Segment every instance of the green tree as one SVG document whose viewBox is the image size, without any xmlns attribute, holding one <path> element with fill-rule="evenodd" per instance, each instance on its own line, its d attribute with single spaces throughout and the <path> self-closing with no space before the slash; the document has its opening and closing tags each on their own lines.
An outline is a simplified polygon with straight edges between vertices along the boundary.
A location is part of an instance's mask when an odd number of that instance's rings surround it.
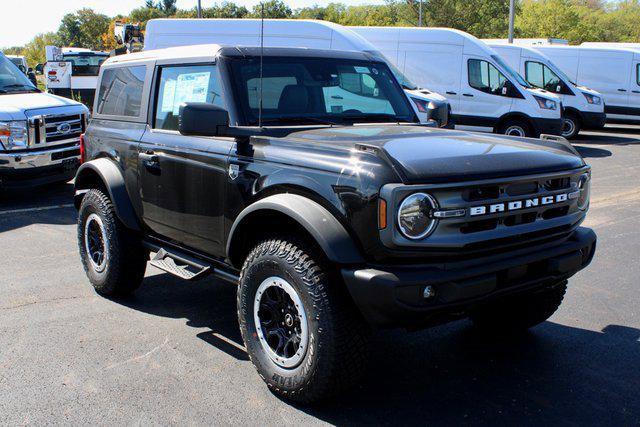
<svg viewBox="0 0 640 427">
<path fill-rule="evenodd" d="M 425 22 L 428 26 L 455 28 L 468 32 L 479 38 L 500 37 L 507 37 L 508 28 L 509 0 L 431 0 L 424 6 Z"/>
<path fill-rule="evenodd" d="M 25 57 L 30 67 L 35 67 L 37 64 L 46 62 L 46 54 L 45 47 L 49 45 L 58 45 L 59 43 L 58 37 L 56 33 L 50 32 L 49 33 L 39 34 L 34 37 L 31 41 L 24 46 L 22 53 Z"/>
<path fill-rule="evenodd" d="M 99 14 L 88 8 L 83 8 L 74 13 L 66 14 L 63 18 L 57 34 L 60 43 L 65 46 L 76 47 L 84 47 L 96 50 L 104 49 L 101 36 L 108 30 L 111 19 L 107 16 L 103 14 Z"/>
<path fill-rule="evenodd" d="M 215 4 L 211 7 L 202 9 L 202 14 L 204 18 L 244 18 L 248 16 L 249 12 L 247 8 L 243 6 L 239 6 L 232 2 L 225 1 L 219 4 Z M 176 13 L 176 18 L 197 18 L 197 10 L 195 7 L 188 10 L 178 10 Z"/>
<path fill-rule="evenodd" d="M 267 0 L 260 4 L 255 5 L 249 17 L 256 18 L 260 18 L 262 15 L 262 8 L 264 5 L 264 18 L 269 18 L 273 19 L 278 18 L 291 18 L 293 14 L 292 10 L 281 0 Z"/>
</svg>

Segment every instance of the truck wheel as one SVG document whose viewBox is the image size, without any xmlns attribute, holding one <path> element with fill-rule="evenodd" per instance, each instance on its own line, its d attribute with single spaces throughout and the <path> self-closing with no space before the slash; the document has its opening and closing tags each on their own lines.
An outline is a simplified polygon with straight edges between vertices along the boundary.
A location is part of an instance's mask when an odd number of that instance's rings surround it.
<svg viewBox="0 0 640 427">
<path fill-rule="evenodd" d="M 523 331 L 545 321 L 560 307 L 566 291 L 567 282 L 565 281 L 536 292 L 531 292 L 516 296 L 508 297 L 482 306 L 471 314 L 471 319 L 476 327 L 486 332 L 493 333 L 497 332 L 510 333 Z"/>
<path fill-rule="evenodd" d="M 293 239 L 265 241 L 256 246 L 247 257 L 241 272 L 237 297 L 240 328 L 247 351 L 258 372 L 271 391 L 285 398 L 302 403 L 309 403 L 323 400 L 355 383 L 364 371 L 367 353 L 368 329 L 343 287 L 323 264 L 322 258 L 313 252 L 299 248 L 308 246 Z"/>
<path fill-rule="evenodd" d="M 511 136 L 526 137 L 534 137 L 533 132 L 530 127 L 525 121 L 517 119 L 509 119 L 502 124 L 498 129 L 498 133 Z"/>
<path fill-rule="evenodd" d="M 99 294 L 107 296 L 123 296 L 131 293 L 139 287 L 143 279 L 148 258 L 148 251 L 143 247 L 140 239 L 123 225 L 117 217 L 110 199 L 101 190 L 91 189 L 85 194 L 79 210 L 78 227 L 77 233 L 80 254 L 84 269 L 91 283 Z"/>
<path fill-rule="evenodd" d="M 576 115 L 571 113 L 567 113 L 563 119 L 563 126 L 562 131 L 560 135 L 568 139 L 572 139 L 578 136 L 581 129 L 581 124 L 580 120 Z"/>
</svg>

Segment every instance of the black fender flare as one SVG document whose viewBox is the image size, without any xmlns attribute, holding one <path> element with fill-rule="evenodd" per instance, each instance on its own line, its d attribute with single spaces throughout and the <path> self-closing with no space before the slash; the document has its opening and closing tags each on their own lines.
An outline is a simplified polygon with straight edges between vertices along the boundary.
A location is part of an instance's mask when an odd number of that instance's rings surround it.
<svg viewBox="0 0 640 427">
<path fill-rule="evenodd" d="M 128 228 L 133 230 L 140 231 L 141 227 L 125 185 L 125 181 L 121 171 L 117 164 L 109 158 L 99 158 L 82 164 L 76 174 L 74 204 L 78 209 L 87 189 L 94 188 L 97 178 L 107 191 L 115 210 L 116 214 L 122 223 Z"/>
<path fill-rule="evenodd" d="M 499 132 L 500 129 L 506 121 L 513 119 L 521 120 L 525 122 L 535 133 L 536 130 L 533 121 L 530 116 L 525 113 L 516 111 L 514 112 L 509 112 L 503 115 L 498 119 L 494 128 L 494 132 Z"/>
<path fill-rule="evenodd" d="M 580 121 L 584 121 L 583 120 L 582 112 L 579 110 L 573 107 L 564 107 L 564 109 L 566 113 L 570 113 L 577 117 Z"/>
<path fill-rule="evenodd" d="M 360 252 L 347 230 L 330 211 L 318 203 L 306 197 L 291 193 L 285 193 L 269 196 L 261 199 L 246 207 L 236 218 L 231 228 L 227 241 L 226 250 L 227 256 L 231 256 L 234 243 L 234 237 L 244 221 L 249 215 L 261 211 L 275 211 L 283 214 L 294 220 L 312 236 L 330 261 L 342 264 L 355 264 L 364 262 Z"/>
</svg>

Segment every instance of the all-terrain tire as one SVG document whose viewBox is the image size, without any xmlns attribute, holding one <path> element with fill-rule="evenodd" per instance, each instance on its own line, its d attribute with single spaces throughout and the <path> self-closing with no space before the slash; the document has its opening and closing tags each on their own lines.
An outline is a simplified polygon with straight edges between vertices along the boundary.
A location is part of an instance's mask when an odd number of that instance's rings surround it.
<svg viewBox="0 0 640 427">
<path fill-rule="evenodd" d="M 271 391 L 284 398 L 306 404 L 323 400 L 334 396 L 356 383 L 366 369 L 369 329 L 354 305 L 340 279 L 328 269 L 322 256 L 312 249 L 306 242 L 293 238 L 264 240 L 250 252 L 243 265 L 237 295 L 239 324 L 248 354 L 256 369 Z M 259 295 L 258 290 L 262 283 L 267 282 L 274 277 L 280 278 L 290 284 L 289 290 L 293 289 L 303 306 L 308 327 L 308 342 L 304 355 L 297 366 L 285 367 L 276 363 L 266 349 L 266 341 L 261 342 L 254 311 Z"/>
<path fill-rule="evenodd" d="M 111 201 L 107 195 L 99 189 L 91 189 L 84 196 L 79 210 L 77 235 L 80 254 L 84 269 L 91 283 L 99 294 L 106 296 L 125 296 L 135 291 L 140 285 L 143 279 L 148 258 L 148 252 L 143 246 L 141 240 L 136 233 L 126 228 L 118 218 Z M 96 258 L 90 258 L 91 251 L 89 243 L 87 222 L 94 231 L 96 246 L 100 247 L 100 241 L 103 241 L 103 256 L 101 263 L 96 262 Z"/>
<path fill-rule="evenodd" d="M 512 333 L 523 331 L 547 320 L 558 309 L 562 302 L 567 288 L 567 282 L 563 281 L 551 287 L 535 292 L 530 292 L 515 296 L 507 297 L 491 303 L 484 305 L 473 312 L 471 318 L 475 326 L 485 332 Z"/>
</svg>

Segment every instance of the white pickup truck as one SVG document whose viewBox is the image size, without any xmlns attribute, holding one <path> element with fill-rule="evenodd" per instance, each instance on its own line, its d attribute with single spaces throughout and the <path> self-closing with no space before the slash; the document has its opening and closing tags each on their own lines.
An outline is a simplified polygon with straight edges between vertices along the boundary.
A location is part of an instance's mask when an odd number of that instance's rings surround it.
<svg viewBox="0 0 640 427">
<path fill-rule="evenodd" d="M 46 46 L 46 57 L 47 61 L 44 70 L 47 91 L 53 94 L 80 101 L 89 106 L 93 105 L 97 81 L 101 64 L 110 56 L 106 53 L 82 48 L 61 48 L 54 46 Z"/>
<path fill-rule="evenodd" d="M 0 53 L 0 189 L 21 188 L 50 183 L 68 181 L 74 176 L 80 160 L 80 135 L 85 131 L 89 115 L 89 109 L 78 102 L 40 91 L 30 81 L 6 56 Z"/>
</svg>

